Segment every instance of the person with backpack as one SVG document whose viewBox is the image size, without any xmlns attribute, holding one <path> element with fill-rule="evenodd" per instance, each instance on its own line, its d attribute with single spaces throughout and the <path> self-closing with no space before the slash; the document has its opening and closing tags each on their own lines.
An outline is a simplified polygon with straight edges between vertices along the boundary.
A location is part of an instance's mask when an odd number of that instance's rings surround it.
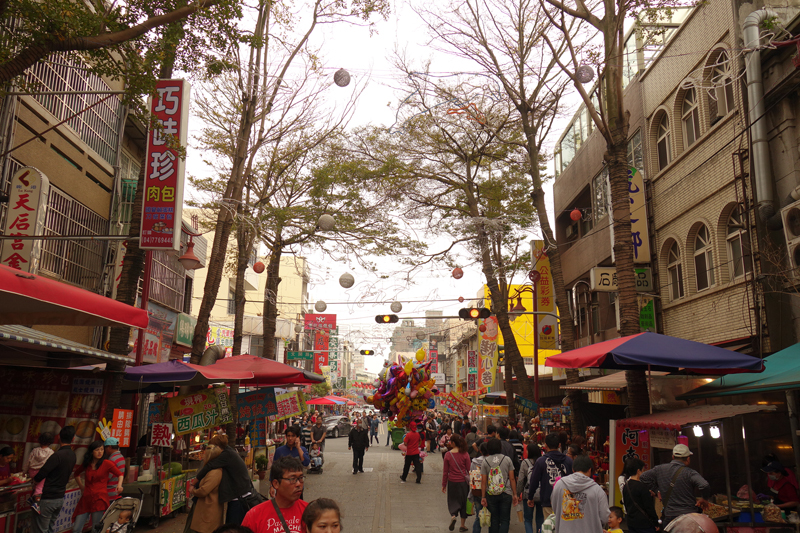
<svg viewBox="0 0 800 533">
<path fill-rule="evenodd" d="M 538 445 L 534 443 L 529 443 L 527 447 L 527 457 L 521 463 L 518 487 L 519 500 L 525 500 L 523 507 L 524 526 L 526 533 L 534 533 L 542 523 L 544 519 L 541 506 L 531 507 L 527 505 L 527 496 L 526 491 L 530 474 L 536 461 L 541 455 L 540 449 Z M 538 500 L 538 493 L 534 495 L 534 501 Z M 536 525 L 534 527 L 534 515 Z"/>
<path fill-rule="evenodd" d="M 591 458 L 587 455 L 578 455 L 574 462 L 574 473 L 561 478 L 555 485 L 552 492 L 552 507 L 555 515 L 556 525 L 555 530 L 559 533 L 604 533 L 604 526 L 609 521 L 610 510 L 608 504 L 608 497 L 603 489 L 591 477 L 593 463 Z"/>
<path fill-rule="evenodd" d="M 479 455 L 471 461 L 470 470 L 470 498 L 473 503 L 475 519 L 473 525 L 473 533 L 481 533 L 481 528 L 479 514 L 482 508 L 481 502 L 482 496 L 482 481 L 481 468 L 486 458 L 489 454 L 486 443 L 480 443 Z"/>
<path fill-rule="evenodd" d="M 573 474 L 572 460 L 559 450 L 559 434 L 551 433 L 545 436 L 545 455 L 536 460 L 530 475 L 528 486 L 528 507 L 534 507 L 534 496 L 537 490 L 540 489 L 540 503 L 544 517 L 553 513 L 551 498 L 553 488 L 558 478 Z"/>
<path fill-rule="evenodd" d="M 481 505 L 488 508 L 491 515 L 490 533 L 508 533 L 510 522 L 511 506 L 517 504 L 517 489 L 513 463 L 509 457 L 503 453 L 501 441 L 497 439 L 491 439 L 487 444 L 487 448 L 490 455 L 486 458 L 481 468 L 482 486 L 482 496 Z"/>
</svg>

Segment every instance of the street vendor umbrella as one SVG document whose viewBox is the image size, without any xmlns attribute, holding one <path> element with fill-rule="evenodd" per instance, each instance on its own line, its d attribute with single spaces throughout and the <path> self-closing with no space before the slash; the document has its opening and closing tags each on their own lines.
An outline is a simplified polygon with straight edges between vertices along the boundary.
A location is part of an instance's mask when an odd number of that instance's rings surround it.
<svg viewBox="0 0 800 533">
<path fill-rule="evenodd" d="M 253 378 L 253 372 L 247 371 L 217 369 L 215 365 L 201 366 L 175 360 L 162 363 L 126 368 L 124 380 L 141 384 L 177 384 L 182 386 L 205 385 L 213 383 L 245 381 Z M 125 385 L 126 390 L 132 388 Z"/>
<path fill-rule="evenodd" d="M 548 357 L 544 364 L 549 367 L 570 368 L 597 368 L 631 370 L 673 371 L 686 370 L 703 374 L 724 374 L 748 372 L 760 372 L 764 369 L 762 360 L 745 354 L 697 342 L 649 332 L 613 339 L 572 350 Z"/>
<path fill-rule="evenodd" d="M 26 325 L 117 326 L 127 326 L 143 328 L 148 326 L 148 315 L 146 311 L 74 286 L 0 265 L 0 324 Z"/>
<path fill-rule="evenodd" d="M 325 381 L 325 377 L 301 369 L 272 360 L 246 354 L 222 359 L 209 366 L 221 370 L 235 370 L 252 372 L 254 377 L 243 382 L 241 385 L 267 387 L 289 385 L 303 385 L 320 383 Z"/>
</svg>

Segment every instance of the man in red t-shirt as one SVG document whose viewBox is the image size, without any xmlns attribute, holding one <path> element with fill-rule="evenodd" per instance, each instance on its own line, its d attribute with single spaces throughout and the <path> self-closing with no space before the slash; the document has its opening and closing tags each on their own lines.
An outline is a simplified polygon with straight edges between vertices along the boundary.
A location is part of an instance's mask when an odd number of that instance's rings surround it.
<svg viewBox="0 0 800 533">
<path fill-rule="evenodd" d="M 241 525 L 249 528 L 255 533 L 287 533 L 275 507 L 276 502 L 280 513 L 288 527 L 288 533 L 303 533 L 303 529 L 301 517 L 308 503 L 301 499 L 304 486 L 303 464 L 297 459 L 292 457 L 283 457 L 273 463 L 270 474 L 272 488 L 275 492 L 275 499 L 262 503 L 250 510 L 246 515 Z"/>
</svg>

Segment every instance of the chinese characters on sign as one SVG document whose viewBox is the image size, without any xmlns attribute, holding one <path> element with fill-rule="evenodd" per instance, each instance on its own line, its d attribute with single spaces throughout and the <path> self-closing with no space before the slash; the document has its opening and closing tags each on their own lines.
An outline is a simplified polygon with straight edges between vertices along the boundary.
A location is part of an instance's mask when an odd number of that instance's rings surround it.
<svg viewBox="0 0 800 533">
<path fill-rule="evenodd" d="M 219 410 L 217 424 L 221 425 L 233 422 L 233 415 L 229 403 L 229 399 L 227 387 L 223 385 L 214 385 L 213 390 L 217 397 L 217 402 Z"/>
<path fill-rule="evenodd" d="M 650 249 L 643 176 L 636 168 L 630 168 L 628 174 L 630 205 L 630 216 L 634 263 L 646 263 L 650 262 Z"/>
<path fill-rule="evenodd" d="M 225 357 L 232 357 L 233 337 L 234 332 L 233 329 L 215 326 L 212 326 L 208 328 L 207 337 L 206 348 L 215 345 L 221 346 L 225 348 Z"/>
<path fill-rule="evenodd" d="M 104 381 L 103 379 L 85 378 L 74 378 L 72 381 L 72 394 L 102 395 Z"/>
<path fill-rule="evenodd" d="M 515 410 L 522 415 L 527 418 L 535 417 L 538 411 L 538 404 L 535 402 L 522 397 L 516 394 L 514 398 L 515 404 Z"/>
<path fill-rule="evenodd" d="M 43 233 L 46 210 L 50 186 L 48 178 L 44 174 L 32 167 L 22 167 L 11 177 L 8 204 L 8 209 L 4 231 L 4 235 L 17 236 L 40 235 Z M 35 274 L 38 270 L 38 263 L 42 244 L 41 240 L 14 239 L 10 240 L 0 241 L 0 264 L 19 270 Z"/>
<path fill-rule="evenodd" d="M 190 432 L 215 426 L 218 422 L 219 408 L 216 394 L 211 388 L 191 394 L 183 395 L 168 399 L 169 407 L 176 435 L 182 435 Z"/>
<path fill-rule="evenodd" d="M 439 400 L 440 405 L 445 406 L 448 412 L 459 414 L 463 416 L 467 416 L 473 407 L 473 404 L 464 398 L 451 393 L 440 395 Z"/>
<path fill-rule="evenodd" d="M 140 236 L 140 249 L 179 249 L 180 243 L 184 172 L 185 162 L 179 153 L 177 145 L 186 146 L 188 122 L 190 84 L 184 80 L 159 80 L 156 85 L 155 92 L 150 104 L 154 125 L 148 129 L 144 198 Z"/>
<path fill-rule="evenodd" d="M 114 409 L 113 414 L 113 421 L 111 431 L 111 436 L 117 438 L 119 441 L 119 446 L 124 448 L 130 446 L 130 440 L 132 428 L 133 416 L 133 410 L 118 409 Z"/>
<path fill-rule="evenodd" d="M 478 373 L 479 369 L 478 354 L 476 350 L 469 350 L 467 353 L 467 392 L 478 392 L 479 388 L 478 385 Z"/>
<path fill-rule="evenodd" d="M 553 279 L 549 257 L 543 240 L 532 240 L 533 272 L 539 272 L 538 280 L 535 284 L 537 301 L 535 310 L 542 312 L 556 313 L 556 307 L 555 296 L 553 288 Z M 538 344 L 539 350 L 557 350 L 559 329 L 557 317 L 551 315 L 541 314 L 536 317 Z"/>
<path fill-rule="evenodd" d="M 478 323 L 485 326 L 485 331 L 479 333 L 479 357 L 480 369 L 478 375 L 479 387 L 482 394 L 488 392 L 488 389 L 494 385 L 498 357 L 497 348 L 497 340 L 499 332 L 499 326 L 496 317 L 492 316 L 485 319 L 479 319 Z"/>
<path fill-rule="evenodd" d="M 332 330 L 336 329 L 336 314 L 306 314 L 304 317 L 304 328 L 307 330 Z"/>
<path fill-rule="evenodd" d="M 171 447 L 172 433 L 173 425 L 169 423 L 156 423 L 152 425 L 151 445 L 155 447 Z"/>
<path fill-rule="evenodd" d="M 618 282 L 615 267 L 593 267 L 590 271 L 590 285 L 592 291 L 609 292 L 618 292 Z M 636 288 L 637 292 L 653 292 L 652 270 L 648 267 L 634 269 Z"/>
<path fill-rule="evenodd" d="M 645 463 L 644 471 L 650 469 L 650 444 L 648 431 L 635 428 L 627 427 L 624 420 L 618 420 L 615 433 L 615 446 L 616 464 L 617 472 L 613 473 L 612 479 L 617 479 L 622 473 L 624 467 L 625 461 L 631 458 L 638 458 Z M 616 501 L 615 505 L 620 505 L 620 496 L 619 491 L 616 491 Z"/>
<path fill-rule="evenodd" d="M 276 396 L 277 406 L 277 415 L 273 415 L 269 416 L 270 421 L 278 421 L 286 419 L 301 413 L 300 406 L 297 392 L 287 392 Z"/>
</svg>

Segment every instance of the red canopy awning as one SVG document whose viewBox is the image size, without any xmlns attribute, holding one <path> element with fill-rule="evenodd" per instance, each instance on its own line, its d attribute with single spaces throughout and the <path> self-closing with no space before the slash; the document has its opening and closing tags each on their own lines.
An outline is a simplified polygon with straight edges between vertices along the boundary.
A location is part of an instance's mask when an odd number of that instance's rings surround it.
<svg viewBox="0 0 800 533">
<path fill-rule="evenodd" d="M 269 387 L 295 384 L 299 385 L 314 384 L 325 381 L 324 377 L 301 369 L 272 360 L 246 354 L 233 357 L 229 357 L 216 361 L 211 367 L 222 370 L 251 371 L 254 375 L 253 379 L 241 381 L 240 385 Z"/>
<path fill-rule="evenodd" d="M 687 425 L 714 421 L 739 415 L 763 411 L 775 410 L 777 406 L 771 405 L 702 405 L 679 410 L 655 413 L 638 417 L 618 420 L 617 425 L 621 424 L 634 429 L 678 429 Z"/>
<path fill-rule="evenodd" d="M 0 265 L 0 324 L 39 325 L 109 326 L 126 326 L 145 328 L 148 324 L 148 316 L 145 310 L 139 309 L 74 286 Z"/>
</svg>

